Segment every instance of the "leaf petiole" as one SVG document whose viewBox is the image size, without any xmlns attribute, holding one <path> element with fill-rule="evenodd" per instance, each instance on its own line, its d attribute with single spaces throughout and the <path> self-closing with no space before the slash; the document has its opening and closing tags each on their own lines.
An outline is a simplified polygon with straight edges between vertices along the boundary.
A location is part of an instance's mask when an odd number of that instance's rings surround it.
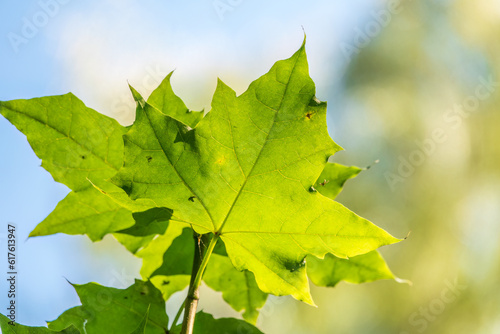
<svg viewBox="0 0 500 334">
<path fill-rule="evenodd" d="M 211 255 L 214 249 L 220 235 L 219 233 L 215 233 L 212 237 L 208 246 L 203 253 L 203 258 L 200 264 L 195 252 L 195 260 L 193 264 L 192 277 L 195 276 L 191 281 L 185 303 L 185 308 L 183 321 L 182 325 L 181 334 L 193 334 L 193 329 L 199 297 L 199 286 L 201 285 L 201 281 Z M 199 243 L 195 243 L 195 247 L 197 250 L 205 247 Z M 196 273 L 196 276 L 193 275 Z"/>
</svg>

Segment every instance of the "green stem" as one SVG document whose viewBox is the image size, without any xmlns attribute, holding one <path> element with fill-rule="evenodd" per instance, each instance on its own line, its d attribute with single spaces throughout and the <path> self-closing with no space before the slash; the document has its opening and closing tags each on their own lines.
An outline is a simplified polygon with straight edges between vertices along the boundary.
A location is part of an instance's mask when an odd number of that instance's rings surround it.
<svg viewBox="0 0 500 334">
<path fill-rule="evenodd" d="M 205 270 L 211 255 L 214 249 L 218 239 L 219 235 L 214 235 L 210 241 L 209 245 L 205 251 L 202 262 L 199 269 L 194 282 L 194 285 L 199 287 L 200 284 Z"/>
<path fill-rule="evenodd" d="M 199 260 L 199 256 L 197 256 L 199 250 L 205 246 L 200 245 L 200 236 L 198 236 L 198 241 L 195 246 L 195 260 L 193 263 L 192 275 L 187 297 L 186 298 L 184 315 L 181 334 L 193 334 L 193 329 L 199 297 L 199 289 L 203 275 L 211 255 L 218 240 L 220 234 L 216 233 L 212 237 L 208 246 L 203 253 L 203 258 L 200 264 Z"/>
</svg>

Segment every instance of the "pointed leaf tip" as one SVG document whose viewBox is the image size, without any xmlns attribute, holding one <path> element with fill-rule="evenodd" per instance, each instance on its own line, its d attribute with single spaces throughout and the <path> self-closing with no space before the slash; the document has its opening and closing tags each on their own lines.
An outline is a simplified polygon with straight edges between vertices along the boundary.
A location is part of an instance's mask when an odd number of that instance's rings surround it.
<svg viewBox="0 0 500 334">
<path fill-rule="evenodd" d="M 172 70 L 164 79 L 156 89 L 152 92 L 147 101 L 147 104 L 163 114 L 172 118 L 194 129 L 204 116 L 204 112 L 193 111 L 189 110 L 181 98 L 176 95 L 171 84 L 171 78 L 174 72 Z"/>
<path fill-rule="evenodd" d="M 130 85 L 128 85 L 133 97 L 135 102 L 137 103 L 138 107 L 144 108 L 145 102 L 144 98 L 142 96 L 134 87 L 129 84 Z"/>
</svg>

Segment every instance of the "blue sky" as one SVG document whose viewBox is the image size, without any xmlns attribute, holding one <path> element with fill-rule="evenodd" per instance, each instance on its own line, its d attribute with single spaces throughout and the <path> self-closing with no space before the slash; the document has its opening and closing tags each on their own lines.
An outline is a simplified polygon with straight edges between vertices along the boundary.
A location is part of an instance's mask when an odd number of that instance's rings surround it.
<svg viewBox="0 0 500 334">
<path fill-rule="evenodd" d="M 127 89 L 127 80 L 146 95 L 169 71 L 176 70 L 173 80 L 174 88 L 192 109 L 208 108 L 218 76 L 241 94 L 250 82 L 266 72 L 276 60 L 288 57 L 302 44 L 303 27 L 308 37 L 307 47 L 312 78 L 316 81 L 319 99 L 334 99 L 328 106 L 335 108 L 343 71 L 348 63 L 338 45 L 352 38 L 354 28 L 366 19 L 369 7 L 378 2 L 360 1 L 355 4 L 338 1 L 293 2 L 285 1 L 147 1 L 115 0 L 78 2 L 69 0 L 9 1 L 0 3 L 0 101 L 73 92 L 89 106 L 124 123 L 130 123 L 133 116 L 133 104 Z M 86 237 L 61 235 L 25 240 L 30 231 L 51 212 L 68 191 L 66 187 L 53 181 L 50 175 L 40 167 L 40 161 L 33 153 L 24 136 L 0 116 L 0 240 L 8 223 L 14 223 L 18 230 L 18 321 L 30 325 L 43 325 L 45 320 L 53 320 L 64 310 L 79 303 L 74 291 L 65 279 L 78 283 L 93 281 L 122 288 L 132 283 L 133 278 L 138 276 L 139 261 L 109 239 L 93 245 Z M 24 39 L 22 45 L 11 41 L 19 37 Z M 5 295 L 1 292 L 0 305 L 5 305 Z"/>
</svg>

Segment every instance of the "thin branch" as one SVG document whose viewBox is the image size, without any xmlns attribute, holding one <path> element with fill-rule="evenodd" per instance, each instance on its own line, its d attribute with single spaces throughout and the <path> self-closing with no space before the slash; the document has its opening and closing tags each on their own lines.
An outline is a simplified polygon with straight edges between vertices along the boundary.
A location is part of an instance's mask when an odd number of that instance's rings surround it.
<svg viewBox="0 0 500 334">
<path fill-rule="evenodd" d="M 207 248 L 202 240 L 204 236 L 195 233 L 195 248 L 193 265 L 190 284 L 184 307 L 184 315 L 181 334 L 192 334 L 193 330 L 196 313 L 199 297 L 199 288 L 201 283 L 202 277 L 219 236 L 218 234 L 213 235 Z M 201 254 L 203 254 L 203 258 L 201 260 Z"/>
</svg>

